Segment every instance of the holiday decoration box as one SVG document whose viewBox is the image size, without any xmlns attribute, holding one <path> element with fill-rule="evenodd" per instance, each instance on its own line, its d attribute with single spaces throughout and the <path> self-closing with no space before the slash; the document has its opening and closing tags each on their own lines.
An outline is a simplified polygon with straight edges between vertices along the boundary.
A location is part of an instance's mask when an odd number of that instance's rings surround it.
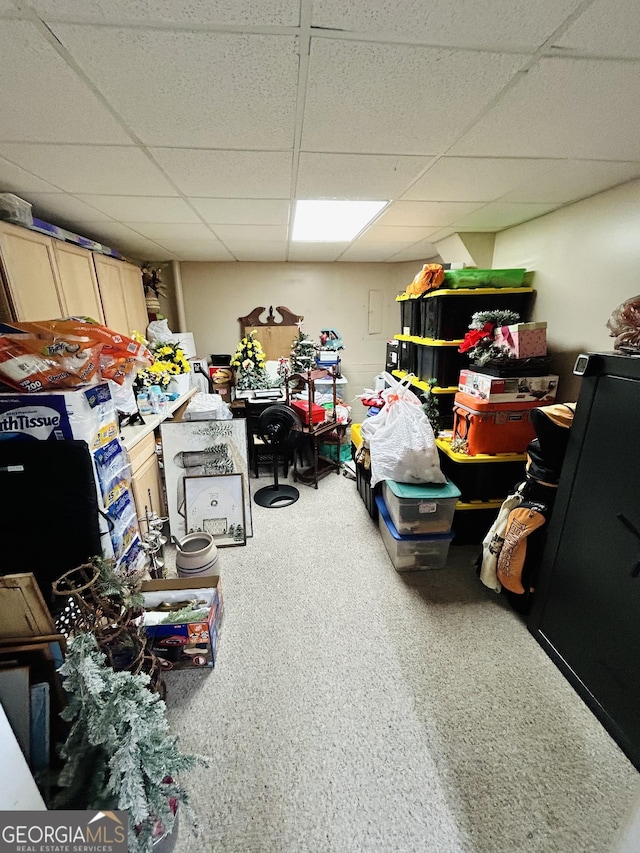
<svg viewBox="0 0 640 853">
<path fill-rule="evenodd" d="M 145 600 L 144 628 L 151 639 L 152 650 L 160 660 L 163 670 L 202 668 L 213 668 L 216 662 L 220 632 L 224 614 L 224 607 L 220 577 L 216 575 L 193 578 L 172 578 L 147 581 L 142 584 L 141 591 Z M 201 620 L 155 624 L 145 624 L 153 608 L 163 605 L 176 604 L 199 599 L 206 599 L 207 617 Z"/>
</svg>

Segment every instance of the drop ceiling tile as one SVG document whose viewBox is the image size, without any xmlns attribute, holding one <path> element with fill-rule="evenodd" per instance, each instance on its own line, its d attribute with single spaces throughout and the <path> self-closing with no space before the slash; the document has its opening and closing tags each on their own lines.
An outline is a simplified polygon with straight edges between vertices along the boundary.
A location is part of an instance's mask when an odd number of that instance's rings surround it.
<svg viewBox="0 0 640 853">
<path fill-rule="evenodd" d="M 349 243 L 341 243 L 297 242 L 290 242 L 288 260 L 292 262 L 331 262 L 336 261 L 349 245 Z"/>
<path fill-rule="evenodd" d="M 255 199 L 209 198 L 193 198 L 189 200 L 193 206 L 201 215 L 206 222 L 214 224 L 263 225 L 287 225 L 289 215 L 289 201 L 285 199 Z"/>
<path fill-rule="evenodd" d="M 165 248 L 169 251 L 175 252 L 181 260 L 204 261 L 235 261 L 234 257 L 223 244 L 212 236 L 211 239 L 200 239 L 178 238 L 166 242 Z"/>
<path fill-rule="evenodd" d="M 378 226 L 415 227 L 435 228 L 452 224 L 455 220 L 471 212 L 481 206 L 478 202 L 439 202 L 417 201 L 400 201 L 394 203 L 376 222 Z"/>
<path fill-rule="evenodd" d="M 160 223 L 154 222 L 144 223 L 124 222 L 127 226 L 146 237 L 162 244 L 169 241 L 185 239 L 210 241 L 216 239 L 211 230 L 205 225 L 201 223 L 190 224 L 180 223 Z"/>
<path fill-rule="evenodd" d="M 185 149 L 153 148 L 151 154 L 184 194 L 191 197 L 232 198 L 289 198 L 292 157 L 291 152 L 239 151 L 224 151 Z"/>
<path fill-rule="evenodd" d="M 409 248 L 410 244 L 390 243 L 361 243 L 358 241 L 353 244 L 339 257 L 338 261 L 359 262 L 384 262 L 396 254 L 403 249 Z"/>
<path fill-rule="evenodd" d="M 113 222 L 114 223 L 96 223 L 84 230 L 83 234 L 121 252 L 141 259 L 146 258 L 156 257 L 155 253 L 165 248 L 141 236 L 122 224 Z"/>
<path fill-rule="evenodd" d="M 536 180 L 524 183 L 502 197 L 501 201 L 540 203 L 568 203 L 600 192 L 624 182 L 640 178 L 640 162 L 600 161 L 579 160 L 581 161 L 554 161 L 550 170 Z"/>
<path fill-rule="evenodd" d="M 448 0 L 398 0 L 394 3 L 384 0 L 370 0 L 366 3 L 346 3 L 342 0 L 314 0 L 312 18 L 313 26 L 381 35 L 399 35 L 433 44 L 456 46 L 494 47 L 538 46 L 554 31 L 570 12 L 579 5 L 579 0 L 539 0 L 535 3 L 525 0 L 511 0 L 507 3 L 497 3 L 493 0 L 476 0 L 468 3 L 452 2 Z"/>
<path fill-rule="evenodd" d="M 258 243 L 263 242 L 286 242 L 287 238 L 287 225 L 230 225 L 218 224 L 212 227 L 218 237 L 228 245 L 234 245 L 239 242 L 246 243 L 253 241 Z"/>
<path fill-rule="evenodd" d="M 553 43 L 565 49 L 601 56 L 616 57 L 640 57 L 640 19 L 637 0 L 617 0 L 613 9 L 609 0 L 595 0 L 569 27 L 566 32 Z"/>
<path fill-rule="evenodd" d="M 455 230 L 460 231 L 468 231 L 472 230 L 485 231 L 496 231 L 537 218 L 557 208 L 558 204 L 523 204 L 494 202 L 470 214 L 459 218 L 455 223 Z"/>
<path fill-rule="evenodd" d="M 56 187 L 8 161 L 0 157 L 0 191 L 5 192 L 12 192 L 22 197 L 25 194 L 43 192 L 57 192 Z"/>
<path fill-rule="evenodd" d="M 302 152 L 300 156 L 296 193 L 296 197 L 302 199 L 340 198 L 345 199 L 379 200 L 397 198 L 429 163 L 429 157 L 345 154 L 330 154 Z"/>
<path fill-rule="evenodd" d="M 214 3 L 209 0 L 81 0 L 31 0 L 30 4 L 47 22 L 64 20 L 86 23 L 125 25 L 136 24 L 167 26 L 174 24 L 196 28 L 218 25 L 243 24 L 255 26 L 297 26 L 299 22 L 299 0 L 262 0 L 258 3 L 253 0 L 218 0 Z"/>
<path fill-rule="evenodd" d="M 183 199 L 170 197 L 114 196 L 78 194 L 78 198 L 82 200 L 115 219 L 132 223 L 152 223 L 156 222 L 165 223 L 200 223 L 199 217 Z"/>
<path fill-rule="evenodd" d="M 531 157 L 565 157 L 611 160 L 640 160 L 640 100 L 638 96 L 638 68 L 635 63 L 606 61 L 543 58 L 467 133 L 451 149 L 448 154 Z"/>
<path fill-rule="evenodd" d="M 444 157 L 439 160 L 402 196 L 403 200 L 425 200 L 452 201 L 459 200 L 488 202 L 500 197 L 524 182 L 535 182 L 553 167 L 555 161 L 551 160 L 504 158 L 478 158 Z"/>
<path fill-rule="evenodd" d="M 248 242 L 242 242 L 238 241 L 229 247 L 238 261 L 257 261 L 274 262 L 286 260 L 287 242 L 262 243 Z"/>
<path fill-rule="evenodd" d="M 312 39 L 302 147 L 308 151 L 410 154 L 438 153 L 454 141 L 472 117 L 490 102 L 522 64 L 524 58 L 512 55 L 466 52 L 385 44 L 342 41 L 316 38 Z"/>
<path fill-rule="evenodd" d="M 432 228 L 405 226 L 391 226 L 374 224 L 358 238 L 358 243 L 380 242 L 383 243 L 415 243 L 428 237 L 437 229 Z"/>
<path fill-rule="evenodd" d="M 131 144 L 130 138 L 87 86 L 81 81 L 33 24 L 25 21 L 13 21 L 5 20 L 0 29 L 0 76 L 4 83 L 0 88 L 0 140 L 48 142 L 81 142 Z"/>
<path fill-rule="evenodd" d="M 59 220 L 64 220 L 77 228 L 82 228 L 84 223 L 111 222 L 112 218 L 68 194 L 64 193 L 43 194 L 39 193 L 31 193 L 29 200 L 33 203 L 33 214 L 41 219 L 57 224 Z"/>
<path fill-rule="evenodd" d="M 298 58 L 294 36 L 190 32 L 112 28 L 55 24 L 53 31 L 90 78 L 140 139 L 147 145 L 191 146 L 250 149 L 280 149 L 290 147 L 293 141 L 297 86 Z"/>
<path fill-rule="evenodd" d="M 124 195 L 128 194 L 170 196 L 177 194 L 158 168 L 137 148 L 129 147 L 74 145 L 44 145 L 9 143 L 0 143 L 0 155 L 70 193 Z"/>
<path fill-rule="evenodd" d="M 21 14 L 11 0 L 0 0 L 0 17 L 5 18 L 16 18 L 21 16 Z"/>
<path fill-rule="evenodd" d="M 428 241 L 423 241 L 401 251 L 397 255 L 390 256 L 389 260 L 394 263 L 408 261 L 424 261 L 438 256 L 438 250 L 432 242 Z"/>
</svg>

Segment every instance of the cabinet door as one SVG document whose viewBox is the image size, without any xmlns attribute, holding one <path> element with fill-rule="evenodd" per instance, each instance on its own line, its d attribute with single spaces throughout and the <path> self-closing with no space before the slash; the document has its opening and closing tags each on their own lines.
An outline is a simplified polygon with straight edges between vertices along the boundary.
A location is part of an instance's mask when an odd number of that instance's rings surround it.
<svg viewBox="0 0 640 853">
<path fill-rule="evenodd" d="M 104 324 L 104 318 L 92 255 L 89 251 L 69 244 L 55 241 L 54 246 L 55 254 L 68 314 L 74 316 L 88 316 Z"/>
<path fill-rule="evenodd" d="M 596 387 L 592 397 L 582 391 L 561 481 L 543 564 L 541 600 L 535 603 L 532 618 L 533 627 L 539 631 L 539 638 L 633 761 L 640 768 L 640 633 L 637 628 L 640 605 L 640 472 L 637 455 L 633 450 L 633 439 L 640 431 L 640 380 L 622 376 L 602 375 L 588 382 Z M 623 424 L 632 447 L 615 435 L 615 423 Z"/>
<path fill-rule="evenodd" d="M 138 517 L 143 519 L 147 510 L 154 511 L 160 515 L 164 515 L 164 501 L 159 464 L 157 456 L 155 452 L 132 473 L 132 489 Z M 146 534 L 146 525 L 144 521 L 140 521 L 141 533 Z"/>
<path fill-rule="evenodd" d="M 64 316 L 68 313 L 62 292 L 52 239 L 39 233 L 5 223 L 0 223 L 0 253 L 5 279 L 16 320 L 28 321 L 52 319 Z"/>
<path fill-rule="evenodd" d="M 141 269 L 132 264 L 122 264 L 121 271 L 123 293 L 129 325 L 129 333 L 134 329 L 144 334 L 149 322 L 142 283 Z"/>
<path fill-rule="evenodd" d="M 130 335 L 129 322 L 124 298 L 121 273 L 119 268 L 121 263 L 99 255 L 93 255 L 97 279 L 104 316 L 105 326 L 126 335 Z"/>
</svg>

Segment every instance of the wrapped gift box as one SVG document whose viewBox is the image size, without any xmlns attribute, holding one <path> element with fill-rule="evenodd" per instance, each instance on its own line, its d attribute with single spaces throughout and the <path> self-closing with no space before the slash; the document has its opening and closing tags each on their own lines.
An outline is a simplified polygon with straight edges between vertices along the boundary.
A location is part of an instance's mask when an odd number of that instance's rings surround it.
<svg viewBox="0 0 640 853">
<path fill-rule="evenodd" d="M 496 330 L 495 339 L 496 343 L 508 346 L 512 353 L 514 358 L 523 359 L 547 355 L 547 349 L 546 336 L 547 322 L 529 322 L 504 326 Z"/>
</svg>

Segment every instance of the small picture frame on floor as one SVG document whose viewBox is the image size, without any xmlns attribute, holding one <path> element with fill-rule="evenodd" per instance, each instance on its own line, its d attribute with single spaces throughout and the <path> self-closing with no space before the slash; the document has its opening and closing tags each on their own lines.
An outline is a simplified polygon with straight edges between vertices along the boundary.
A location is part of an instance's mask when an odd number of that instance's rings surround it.
<svg viewBox="0 0 640 853">
<path fill-rule="evenodd" d="M 186 527 L 188 533 L 203 531 L 211 535 L 217 548 L 242 545 L 246 545 L 246 530 L 244 504 L 244 488 L 241 474 L 224 474 L 222 475 L 210 475 L 188 476 L 184 477 Z"/>
</svg>

